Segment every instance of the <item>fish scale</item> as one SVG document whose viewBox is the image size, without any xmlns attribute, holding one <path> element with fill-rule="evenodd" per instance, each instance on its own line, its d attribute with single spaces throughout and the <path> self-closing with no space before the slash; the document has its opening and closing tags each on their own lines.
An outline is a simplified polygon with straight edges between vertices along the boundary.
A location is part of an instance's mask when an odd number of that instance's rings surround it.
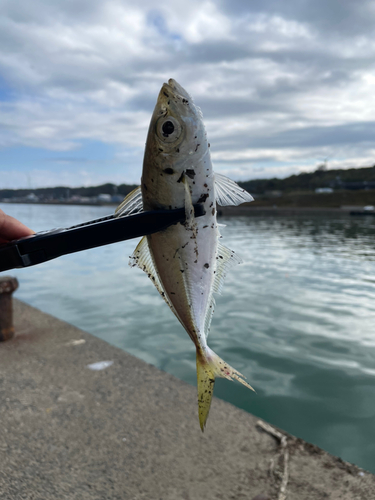
<svg viewBox="0 0 375 500">
<path fill-rule="evenodd" d="M 147 273 L 159 292 L 189 335 L 196 348 L 198 395 L 198 411 L 200 426 L 203 432 L 208 417 L 216 377 L 237 380 L 247 387 L 252 389 L 239 372 L 227 364 L 207 346 L 207 337 L 215 305 L 213 293 L 220 293 L 228 267 L 241 262 L 237 256 L 219 242 L 220 235 L 218 227 L 216 205 L 236 205 L 254 200 L 251 195 L 225 176 L 214 174 L 210 157 L 209 146 L 201 112 L 189 94 L 174 80 L 170 79 L 161 88 L 149 127 L 144 158 L 141 186 L 128 195 L 116 210 L 116 214 L 120 216 L 145 210 L 185 208 L 186 220 L 184 224 L 179 223 L 166 229 L 143 238 L 130 258 L 130 265 L 137 266 Z M 200 202 L 205 208 L 205 215 L 195 219 L 193 205 Z"/>
</svg>

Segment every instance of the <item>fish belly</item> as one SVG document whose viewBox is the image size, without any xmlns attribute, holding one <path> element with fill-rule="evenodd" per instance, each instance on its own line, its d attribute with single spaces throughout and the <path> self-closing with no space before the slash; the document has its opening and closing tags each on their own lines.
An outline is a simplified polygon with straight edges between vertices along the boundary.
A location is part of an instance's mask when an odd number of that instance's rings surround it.
<svg viewBox="0 0 375 500">
<path fill-rule="evenodd" d="M 214 280 L 218 237 L 217 233 L 216 222 L 213 217 L 202 217 L 201 220 L 196 219 L 192 227 L 180 224 L 171 227 L 164 231 L 148 236 L 148 244 L 157 270 L 167 296 L 174 308 L 176 315 L 196 345 L 205 346 L 205 334 L 204 329 L 205 319 L 212 295 L 212 285 Z"/>
</svg>

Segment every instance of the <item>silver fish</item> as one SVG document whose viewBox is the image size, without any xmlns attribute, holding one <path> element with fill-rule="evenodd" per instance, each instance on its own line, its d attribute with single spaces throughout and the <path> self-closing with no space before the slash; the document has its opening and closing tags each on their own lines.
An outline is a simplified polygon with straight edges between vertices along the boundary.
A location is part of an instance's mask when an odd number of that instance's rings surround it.
<svg viewBox="0 0 375 500">
<path fill-rule="evenodd" d="M 234 253 L 219 242 L 220 235 L 218 227 L 216 205 L 236 205 L 254 200 L 250 194 L 226 177 L 213 172 L 208 143 L 200 109 L 196 107 L 190 95 L 174 80 L 170 79 L 161 89 L 151 120 L 145 150 L 141 186 L 128 195 L 115 212 L 119 216 L 128 215 L 143 210 L 172 209 L 185 207 L 186 223 L 171 226 L 165 230 L 143 238 L 132 255 L 130 265 L 139 267 L 148 274 L 159 292 L 185 329 L 196 347 L 199 421 L 203 432 L 206 423 L 212 399 L 215 377 L 234 379 L 252 389 L 241 374 L 226 363 L 207 346 L 207 339 L 215 303 L 213 293 L 220 293 L 225 275 L 230 266 L 241 261 Z M 193 206 L 196 202 L 203 204 L 206 214 L 195 219 Z"/>
</svg>

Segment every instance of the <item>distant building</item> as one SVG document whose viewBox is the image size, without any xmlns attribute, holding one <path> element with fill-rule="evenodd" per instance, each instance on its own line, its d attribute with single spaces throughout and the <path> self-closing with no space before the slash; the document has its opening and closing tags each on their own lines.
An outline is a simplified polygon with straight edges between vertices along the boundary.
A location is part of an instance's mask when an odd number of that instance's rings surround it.
<svg viewBox="0 0 375 500">
<path fill-rule="evenodd" d="M 266 190 L 264 194 L 266 195 L 264 196 L 275 197 L 281 197 L 283 193 L 279 190 Z"/>
<path fill-rule="evenodd" d="M 39 201 L 38 195 L 37 197 L 34 193 L 31 193 L 26 196 L 26 200 L 29 202 L 35 202 Z"/>
<path fill-rule="evenodd" d="M 99 194 L 97 198 L 98 202 L 110 203 L 111 201 L 111 195 L 109 194 Z"/>
<path fill-rule="evenodd" d="M 337 189 L 356 190 L 366 190 L 375 189 L 375 181 L 350 181 L 346 182 L 341 180 L 340 176 L 336 176 L 336 180 L 330 182 L 330 186 Z"/>
<path fill-rule="evenodd" d="M 333 189 L 329 187 L 323 187 L 321 188 L 317 188 L 315 189 L 315 193 L 320 194 L 324 194 L 333 193 Z"/>
</svg>

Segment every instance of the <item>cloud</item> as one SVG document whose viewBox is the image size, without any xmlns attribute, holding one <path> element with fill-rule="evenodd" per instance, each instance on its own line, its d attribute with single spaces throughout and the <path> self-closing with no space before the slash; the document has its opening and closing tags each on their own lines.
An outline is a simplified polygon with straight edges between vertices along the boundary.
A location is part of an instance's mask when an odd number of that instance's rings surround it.
<svg viewBox="0 0 375 500">
<path fill-rule="evenodd" d="M 331 164 L 346 164 L 356 161 L 358 166 L 371 160 L 374 128 L 375 98 L 374 88 L 375 44 L 373 37 L 375 13 L 372 2 L 333 1 L 279 2 L 271 0 L 249 2 L 244 0 L 199 1 L 161 0 L 158 4 L 145 0 L 139 5 L 123 0 L 75 0 L 49 2 L 42 0 L 21 4 L 5 0 L 0 7 L 0 149 L 11 151 L 26 147 L 55 152 L 81 151 L 86 141 L 111 145 L 122 159 L 124 180 L 139 178 L 142 154 L 149 121 L 160 86 L 170 77 L 176 78 L 191 93 L 203 112 L 215 163 L 234 177 L 269 176 L 270 172 L 297 172 L 302 168 L 314 168 L 319 158 L 327 156 L 332 159 Z M 88 164 L 81 163 L 82 171 L 92 171 L 91 178 L 118 178 L 120 163 L 111 159 L 103 160 L 104 176 L 93 168 L 95 157 L 88 152 Z M 67 170 L 64 179 L 77 186 L 84 177 L 78 168 L 74 171 Z M 9 180 L 9 165 L 0 161 L 0 176 L 6 171 Z M 48 167 L 56 175 L 56 160 Z"/>
</svg>

